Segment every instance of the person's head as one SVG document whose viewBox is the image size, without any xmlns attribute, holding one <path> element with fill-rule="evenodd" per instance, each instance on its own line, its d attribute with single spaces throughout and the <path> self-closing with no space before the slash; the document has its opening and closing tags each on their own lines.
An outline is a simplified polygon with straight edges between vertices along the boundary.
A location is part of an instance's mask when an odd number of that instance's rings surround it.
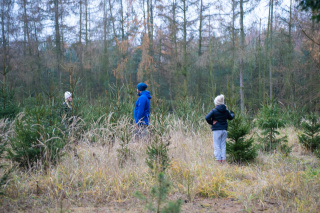
<svg viewBox="0 0 320 213">
<path fill-rule="evenodd" d="M 68 91 L 66 91 L 64 95 L 65 97 L 65 101 L 72 102 L 72 93 Z"/>
<path fill-rule="evenodd" d="M 224 95 L 222 94 L 220 95 L 218 95 L 214 100 L 215 106 L 221 105 L 224 104 Z"/>
<path fill-rule="evenodd" d="M 139 94 L 143 91 L 145 91 L 148 86 L 144 83 L 142 82 L 138 84 L 137 85 L 137 93 Z"/>
</svg>

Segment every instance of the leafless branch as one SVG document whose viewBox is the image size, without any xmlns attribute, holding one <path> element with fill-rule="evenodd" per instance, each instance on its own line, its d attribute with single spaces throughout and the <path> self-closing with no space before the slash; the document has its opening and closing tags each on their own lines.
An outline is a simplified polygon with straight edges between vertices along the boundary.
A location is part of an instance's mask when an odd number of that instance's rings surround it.
<svg viewBox="0 0 320 213">
<path fill-rule="evenodd" d="M 314 43 L 318 45 L 319 47 L 320 45 L 320 43 L 316 41 L 310 36 L 307 34 L 300 24 L 298 20 L 298 24 L 301 29 L 301 30 L 306 37 Z"/>
</svg>

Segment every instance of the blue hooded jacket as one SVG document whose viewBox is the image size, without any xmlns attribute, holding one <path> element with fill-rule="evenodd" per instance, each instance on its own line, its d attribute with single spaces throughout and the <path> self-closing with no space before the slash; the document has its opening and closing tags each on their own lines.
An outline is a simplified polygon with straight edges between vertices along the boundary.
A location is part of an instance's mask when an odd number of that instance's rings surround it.
<svg viewBox="0 0 320 213">
<path fill-rule="evenodd" d="M 234 112 L 229 112 L 224 104 L 216 106 L 214 109 L 213 108 L 210 112 L 205 118 L 208 124 L 212 125 L 212 127 L 211 125 L 212 131 L 219 130 L 227 130 L 228 126 L 227 119 L 231 121 L 234 117 Z M 213 121 L 217 121 L 218 122 L 214 125 L 213 125 Z"/>
<path fill-rule="evenodd" d="M 137 123 L 145 125 L 149 125 L 150 115 L 150 99 L 152 98 L 150 94 L 150 92 L 145 90 L 146 91 L 140 91 L 142 92 L 138 95 L 140 96 L 136 101 L 134 113 L 135 123 Z"/>
</svg>

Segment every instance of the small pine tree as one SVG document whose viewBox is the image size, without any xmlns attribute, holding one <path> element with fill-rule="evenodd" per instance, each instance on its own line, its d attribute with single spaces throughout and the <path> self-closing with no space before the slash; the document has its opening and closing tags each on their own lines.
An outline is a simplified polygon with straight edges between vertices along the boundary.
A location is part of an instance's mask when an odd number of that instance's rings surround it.
<svg viewBox="0 0 320 213">
<path fill-rule="evenodd" d="M 124 165 L 129 159 L 134 160 L 133 154 L 128 145 L 132 138 L 132 135 L 133 129 L 131 125 L 129 125 L 129 121 L 128 120 L 124 118 L 123 120 L 118 123 L 124 124 L 119 126 L 116 134 L 119 140 L 120 149 L 117 149 L 117 156 L 119 160 L 119 166 L 121 167 L 125 166 Z"/>
<path fill-rule="evenodd" d="M 149 200 L 140 193 L 136 191 L 135 195 L 142 200 L 148 201 L 146 206 L 148 210 L 154 211 L 158 213 L 162 212 L 163 213 L 180 213 L 182 204 L 181 200 L 173 201 L 169 201 L 163 208 L 163 206 L 167 200 L 167 196 L 170 188 L 170 183 L 166 176 L 164 172 L 165 172 L 169 165 L 169 155 L 168 157 L 169 145 L 170 145 L 169 140 L 164 134 L 164 128 L 160 128 L 159 132 L 153 131 L 156 133 L 154 137 L 154 141 L 147 147 L 147 155 L 146 162 L 151 171 L 154 176 L 152 177 L 157 177 L 157 184 L 151 188 L 150 196 Z M 163 124 L 163 117 L 158 119 L 158 124 Z M 159 126 L 155 127 L 158 128 Z"/>
<path fill-rule="evenodd" d="M 312 152 L 313 152 L 319 148 L 320 148 L 320 124 L 319 119 L 317 115 L 313 113 L 307 115 L 307 120 L 303 122 L 302 122 L 301 126 L 303 131 L 304 132 L 298 135 L 298 136 L 300 144 L 302 144 L 306 149 L 311 151 Z"/>
<path fill-rule="evenodd" d="M 60 157 L 62 153 L 62 150 L 66 143 L 65 142 L 61 124 L 56 120 L 52 120 L 50 108 L 41 104 L 42 100 L 38 95 L 35 106 L 25 109 L 25 115 L 15 121 L 14 136 L 10 138 L 10 147 L 8 150 L 8 158 L 18 163 L 20 167 L 28 168 L 31 169 L 37 162 L 41 162 L 47 169 L 50 163 L 55 163 Z"/>
<path fill-rule="evenodd" d="M 260 139 L 261 143 L 260 143 L 262 152 L 263 151 L 272 151 L 277 150 L 287 155 L 291 152 L 291 147 L 287 147 L 287 136 L 281 137 L 282 138 L 276 137 L 280 134 L 278 130 L 278 129 L 283 127 L 285 126 L 285 122 L 280 118 L 280 108 L 279 108 L 274 100 L 273 100 L 268 104 L 268 103 L 264 104 L 258 115 L 258 126 L 262 131 Z"/>
<path fill-rule="evenodd" d="M 150 196 L 151 198 L 147 204 L 146 207 L 147 209 L 158 213 L 162 212 L 163 213 L 180 213 L 181 209 L 182 202 L 180 199 L 176 201 L 169 201 L 165 207 L 163 207 L 163 206 L 167 200 L 167 196 L 170 188 L 170 183 L 164 173 L 160 172 L 158 175 L 157 180 L 157 185 L 151 188 Z M 135 195 L 142 200 L 148 200 L 141 193 L 137 192 L 136 191 Z"/>
<path fill-rule="evenodd" d="M 153 139 L 151 143 L 147 148 L 147 155 L 146 162 L 149 168 L 154 172 L 155 176 L 157 176 L 157 174 L 161 172 L 165 172 L 165 171 L 169 165 L 169 161 L 170 161 L 168 153 L 169 152 L 170 138 L 167 133 L 165 115 L 167 114 L 167 110 L 165 109 L 164 105 L 162 105 L 161 112 L 156 115 L 155 115 L 153 128 L 151 129 L 153 137 Z"/>
<path fill-rule="evenodd" d="M 183 203 L 181 199 L 176 200 L 178 201 L 170 201 L 166 204 L 168 205 L 164 207 L 163 208 L 161 211 L 161 213 L 180 213 L 181 211 L 181 207 L 182 203 Z"/>
<path fill-rule="evenodd" d="M 147 147 L 147 157 L 146 162 L 149 168 L 157 174 L 160 172 L 165 172 L 165 171 L 169 164 L 168 147 L 171 144 L 168 142 L 164 143 L 164 142 L 160 140 L 158 136 L 155 136 L 154 140 L 151 144 L 151 145 Z"/>
<path fill-rule="evenodd" d="M 247 139 L 245 138 L 246 136 L 250 131 L 251 127 L 245 120 L 244 116 L 241 114 L 236 114 L 234 119 L 229 123 L 228 134 L 228 138 L 230 139 L 227 143 L 226 151 L 227 151 L 229 161 L 239 163 L 251 161 L 255 159 L 257 155 L 257 150 L 255 145 L 254 144 L 254 139 L 251 137 Z"/>
</svg>

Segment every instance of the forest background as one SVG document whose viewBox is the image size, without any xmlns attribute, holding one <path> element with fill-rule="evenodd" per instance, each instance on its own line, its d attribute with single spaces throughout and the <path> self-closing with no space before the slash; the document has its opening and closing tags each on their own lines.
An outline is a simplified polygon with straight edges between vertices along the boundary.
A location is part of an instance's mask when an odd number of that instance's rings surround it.
<svg viewBox="0 0 320 213">
<path fill-rule="evenodd" d="M 312 12 L 298 10 L 296 1 L 215 1 L 193 0 L 166 1 L 144 0 L 129 1 L 121 0 L 80 0 L 76 1 L 60 0 L 43 1 L 39 0 L 2 0 L 0 5 L 1 17 L 1 44 L 0 63 L 2 78 L 2 109 L 6 108 L 6 99 L 14 92 L 13 99 L 23 106 L 25 99 L 40 93 L 46 94 L 50 103 L 62 103 L 64 91 L 69 90 L 77 97 L 92 103 L 98 100 L 113 96 L 115 91 L 125 91 L 125 96 L 135 97 L 135 85 L 142 80 L 148 84 L 153 97 L 166 100 L 174 110 L 173 100 L 193 99 L 200 103 L 209 103 L 211 109 L 214 96 L 223 93 L 236 101 L 242 111 L 256 112 L 265 100 L 276 98 L 284 107 L 292 109 L 319 110 L 320 87 L 318 70 L 319 64 L 319 23 L 310 19 Z M 263 9 L 266 17 L 255 17 L 252 12 L 258 7 Z"/>
</svg>

